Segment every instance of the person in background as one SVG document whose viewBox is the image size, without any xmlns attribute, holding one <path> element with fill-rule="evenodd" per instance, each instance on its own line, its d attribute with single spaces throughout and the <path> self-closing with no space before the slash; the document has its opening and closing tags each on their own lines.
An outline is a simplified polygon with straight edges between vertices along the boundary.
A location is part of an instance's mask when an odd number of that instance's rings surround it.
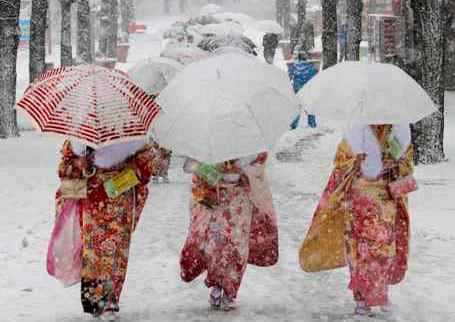
<svg viewBox="0 0 455 322">
<path fill-rule="evenodd" d="M 119 301 L 126 275 L 131 237 L 138 223 L 149 193 L 148 184 L 151 176 L 154 171 L 155 157 L 145 140 L 140 140 L 116 144 L 95 150 L 82 144 L 66 140 L 61 151 L 62 158 L 58 168 L 58 176 L 62 181 L 62 185 L 56 194 L 57 216 L 62 213 L 66 200 L 72 199 L 63 188 L 63 181 L 67 182 L 66 187 L 76 184 L 85 178 L 86 196 L 82 199 L 81 218 L 82 253 L 81 284 L 81 299 L 84 312 L 104 320 L 112 321 L 116 319 L 116 314 L 119 310 Z M 130 185 L 123 192 L 115 190 L 115 179 L 128 174 Z M 107 182 L 112 189 L 107 189 Z M 120 180 L 124 183 L 129 180 Z M 70 191 L 75 189 L 66 189 Z"/>
<path fill-rule="evenodd" d="M 278 259 L 278 232 L 276 215 L 273 207 L 272 198 L 265 171 L 267 153 L 262 153 L 253 157 L 228 161 L 214 165 L 204 164 L 192 159 L 187 159 L 184 166 L 184 172 L 193 173 L 192 194 L 190 204 L 191 213 L 190 226 L 187 239 L 181 253 L 180 263 L 182 281 L 190 282 L 207 270 L 205 284 L 210 290 L 209 303 L 213 309 L 220 309 L 228 311 L 235 308 L 235 301 L 247 264 L 251 264 L 264 267 L 274 265 Z"/>
<path fill-rule="evenodd" d="M 302 51 L 299 51 L 294 62 L 288 65 L 288 73 L 292 83 L 294 91 L 297 94 L 303 86 L 315 76 L 317 75 L 317 71 L 312 63 L 307 60 L 308 54 Z M 308 126 L 312 128 L 316 128 L 316 119 L 315 115 L 311 114 L 307 114 Z M 291 129 L 295 129 L 298 127 L 301 115 L 298 115 L 291 124 Z"/>
<path fill-rule="evenodd" d="M 276 52 L 277 47 L 278 49 L 279 41 L 279 36 L 278 34 L 270 33 L 266 33 L 263 38 L 264 57 L 267 63 L 272 64 L 274 63 L 274 59 Z"/>
<path fill-rule="evenodd" d="M 372 307 L 380 307 L 383 312 L 390 313 L 392 309 L 389 293 L 390 286 L 400 283 L 404 278 L 407 268 L 409 249 L 409 237 L 410 217 L 408 203 L 408 194 L 418 188 L 413 177 L 413 149 L 409 124 L 398 125 L 384 124 L 354 126 L 348 130 L 338 147 L 334 164 L 334 169 L 314 215 L 312 223 L 300 251 L 300 264 L 305 271 L 314 272 L 348 266 L 350 271 L 350 285 L 356 305 L 355 311 L 356 315 L 372 315 Z"/>
</svg>

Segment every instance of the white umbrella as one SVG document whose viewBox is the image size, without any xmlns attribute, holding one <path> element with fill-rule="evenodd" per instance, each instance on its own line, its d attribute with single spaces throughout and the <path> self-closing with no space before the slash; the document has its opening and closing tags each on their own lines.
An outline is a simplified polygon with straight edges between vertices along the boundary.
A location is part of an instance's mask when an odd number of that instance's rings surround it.
<svg viewBox="0 0 455 322">
<path fill-rule="evenodd" d="M 175 77 L 159 96 L 158 101 L 163 110 L 154 130 L 154 136 L 160 145 L 174 151 L 179 154 L 188 156 L 203 162 L 214 163 L 272 150 L 277 140 L 289 127 L 290 122 L 297 115 L 299 103 L 293 92 L 287 75 L 276 67 L 261 62 L 256 59 L 230 53 L 210 58 L 190 65 L 180 74 Z"/>
<path fill-rule="evenodd" d="M 219 36 L 223 36 L 231 34 L 243 34 L 244 30 L 243 28 L 240 24 L 233 22 L 224 22 L 222 23 L 210 24 L 204 25 L 198 28 L 198 32 L 202 34 L 211 34 Z"/>
<path fill-rule="evenodd" d="M 177 74 L 183 70 L 184 66 L 176 61 L 172 59 L 161 57 L 154 57 L 139 62 L 128 71 L 128 73 L 133 80 L 143 89 L 152 95 L 156 95 L 160 93 Z"/>
<path fill-rule="evenodd" d="M 213 54 L 216 55 L 235 54 L 242 55 L 247 57 L 251 57 L 251 54 L 250 54 L 244 50 L 238 47 L 230 46 L 226 46 L 228 47 L 221 47 L 214 50 Z"/>
<path fill-rule="evenodd" d="M 223 7 L 213 4 L 210 4 L 203 6 L 200 11 L 200 15 L 204 16 L 205 15 L 213 15 L 217 13 L 221 12 L 222 8 Z"/>
<path fill-rule="evenodd" d="M 252 22 L 253 18 L 248 15 L 243 13 L 224 12 L 222 13 L 217 13 L 213 15 L 213 17 L 220 21 L 229 22 L 236 22 L 242 24 L 248 24 Z"/>
<path fill-rule="evenodd" d="M 209 57 L 209 53 L 195 46 L 183 44 L 178 44 L 170 43 L 163 51 L 161 54 L 161 57 L 171 58 L 186 66 L 187 65 L 199 60 L 204 59 Z"/>
<path fill-rule="evenodd" d="M 263 20 L 256 22 L 253 27 L 259 31 L 266 33 L 281 34 L 285 33 L 283 27 L 279 25 L 276 21 L 272 20 Z"/>
<path fill-rule="evenodd" d="M 413 123 L 437 111 L 431 99 L 420 85 L 402 70 L 392 64 L 370 64 L 355 62 L 344 62 L 321 72 L 306 84 L 297 95 L 305 108 L 325 121 L 333 121 L 339 123 L 386 124 Z"/>
</svg>

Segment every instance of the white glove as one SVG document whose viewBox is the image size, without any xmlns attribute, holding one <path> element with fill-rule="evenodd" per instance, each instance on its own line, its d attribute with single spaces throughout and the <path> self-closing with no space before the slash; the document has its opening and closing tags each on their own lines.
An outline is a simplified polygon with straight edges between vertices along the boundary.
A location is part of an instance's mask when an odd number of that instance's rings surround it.
<svg viewBox="0 0 455 322">
<path fill-rule="evenodd" d="M 186 158 L 183 168 L 184 172 L 187 173 L 194 173 L 199 165 L 201 163 L 196 160 L 190 158 Z"/>
<path fill-rule="evenodd" d="M 224 181 L 228 183 L 237 183 L 240 179 L 240 174 L 234 173 L 230 174 L 224 174 L 223 178 L 223 182 Z"/>
</svg>

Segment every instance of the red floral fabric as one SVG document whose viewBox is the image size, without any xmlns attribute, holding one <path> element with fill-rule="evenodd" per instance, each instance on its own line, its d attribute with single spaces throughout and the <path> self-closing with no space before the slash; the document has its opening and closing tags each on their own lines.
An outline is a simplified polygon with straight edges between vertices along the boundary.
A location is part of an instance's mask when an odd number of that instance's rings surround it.
<svg viewBox="0 0 455 322">
<path fill-rule="evenodd" d="M 88 196 L 83 201 L 83 213 L 81 225 L 81 230 L 83 242 L 83 259 L 81 293 L 82 304 L 85 312 L 97 315 L 102 313 L 107 307 L 117 310 L 121 292 L 126 275 L 131 235 L 139 220 L 148 195 L 148 183 L 154 167 L 154 159 L 149 147 L 145 147 L 125 162 L 110 169 L 97 169 L 94 176 L 88 179 Z M 73 153 L 70 142 L 65 141 L 62 151 L 62 160 L 59 166 L 58 174 L 61 179 L 68 178 L 74 179 L 81 178 L 87 163 L 92 162 L 87 158 L 78 156 Z M 116 176 L 127 167 L 134 170 L 141 183 L 115 199 L 111 199 L 107 196 L 103 186 L 104 181 Z M 57 214 L 63 202 L 60 192 L 58 190 L 56 195 L 57 207 Z"/>
<path fill-rule="evenodd" d="M 181 276 L 184 281 L 190 282 L 207 270 L 207 275 L 205 282 L 208 287 L 217 286 L 222 288 L 228 297 L 232 299 L 236 298 L 246 267 L 248 263 L 263 266 L 269 266 L 275 264 L 278 259 L 278 232 L 275 213 L 273 209 L 272 200 L 266 200 L 270 205 L 255 204 L 252 199 L 250 181 L 246 171 L 236 166 L 234 162 L 227 162 L 219 166 L 219 170 L 225 173 L 238 173 L 242 175 L 238 184 L 223 183 L 215 187 L 211 187 L 201 179 L 196 176 L 193 177 L 192 197 L 190 203 L 191 215 L 189 233 L 181 254 Z M 265 166 L 266 155 L 261 154 L 252 167 L 261 167 Z"/>
</svg>

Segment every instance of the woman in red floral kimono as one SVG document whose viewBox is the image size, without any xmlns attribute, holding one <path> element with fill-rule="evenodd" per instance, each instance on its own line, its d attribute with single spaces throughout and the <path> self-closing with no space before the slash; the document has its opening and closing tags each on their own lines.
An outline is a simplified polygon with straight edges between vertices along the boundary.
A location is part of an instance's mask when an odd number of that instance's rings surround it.
<svg viewBox="0 0 455 322">
<path fill-rule="evenodd" d="M 404 278 L 407 267 L 409 232 L 409 216 L 407 202 L 407 194 L 416 189 L 415 181 L 412 176 L 413 170 L 413 151 L 411 143 L 409 125 L 383 125 L 357 126 L 350 130 L 339 145 L 335 161 L 335 167 L 314 216 L 313 221 L 300 252 L 300 264 L 305 271 L 312 272 L 342 267 L 349 264 L 351 281 L 349 285 L 357 305 L 355 312 L 360 315 L 370 315 L 372 306 L 380 306 L 384 312 L 390 312 L 391 306 L 388 294 L 389 285 L 397 284 Z"/>
<path fill-rule="evenodd" d="M 211 186 L 197 174 L 193 174 L 192 196 L 190 202 L 191 215 L 189 233 L 181 254 L 181 278 L 186 282 L 190 282 L 207 270 L 207 275 L 205 282 L 206 286 L 211 289 L 209 301 L 213 308 L 229 310 L 235 307 L 234 302 L 244 273 L 248 263 L 260 266 L 272 266 L 278 261 L 278 234 L 276 218 L 269 186 L 267 182 L 265 171 L 266 153 L 262 154 L 249 160 L 233 160 L 216 165 L 217 170 L 223 174 L 223 179 L 218 184 Z M 193 160 L 187 160 L 184 167 L 186 172 L 193 172 L 199 163 Z"/>
<path fill-rule="evenodd" d="M 115 313 L 119 311 L 119 300 L 126 274 L 131 236 L 138 222 L 148 195 L 147 185 L 154 168 L 154 160 L 149 146 L 145 145 L 145 141 L 138 141 L 122 144 L 118 144 L 97 150 L 93 150 L 80 144 L 65 141 L 62 151 L 62 160 L 58 169 L 58 174 L 61 179 L 81 179 L 88 176 L 87 191 L 87 198 L 79 200 L 82 209 L 81 226 L 81 234 L 83 239 L 81 281 L 81 299 L 84 312 L 97 316 L 107 320 L 115 319 Z M 137 185 L 115 198 L 109 198 L 103 185 L 106 181 L 119 175 L 125 169 L 133 170 L 139 181 Z M 60 188 L 56 195 L 57 207 L 57 214 L 59 214 L 65 201 L 62 197 L 62 192 Z"/>
</svg>

